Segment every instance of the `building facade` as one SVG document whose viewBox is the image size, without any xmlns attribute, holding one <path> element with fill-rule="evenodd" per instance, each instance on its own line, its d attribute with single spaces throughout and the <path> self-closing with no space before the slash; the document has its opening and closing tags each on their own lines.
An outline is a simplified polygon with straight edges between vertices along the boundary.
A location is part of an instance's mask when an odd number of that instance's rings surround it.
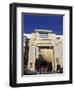
<svg viewBox="0 0 74 90">
<path fill-rule="evenodd" d="M 49 68 L 50 67 L 52 72 L 56 72 L 57 70 L 57 65 L 58 65 L 62 66 L 60 67 L 63 68 L 63 36 L 57 35 L 50 30 L 37 29 L 33 32 L 32 32 L 29 38 L 28 43 L 28 47 L 29 47 L 28 51 L 28 55 L 27 68 L 28 69 L 32 71 L 33 71 L 37 70 L 38 71 L 40 67 L 41 70 L 41 67 L 45 66 L 45 68 Z M 46 65 L 44 64 L 42 66 L 42 63 L 47 63 Z"/>
</svg>

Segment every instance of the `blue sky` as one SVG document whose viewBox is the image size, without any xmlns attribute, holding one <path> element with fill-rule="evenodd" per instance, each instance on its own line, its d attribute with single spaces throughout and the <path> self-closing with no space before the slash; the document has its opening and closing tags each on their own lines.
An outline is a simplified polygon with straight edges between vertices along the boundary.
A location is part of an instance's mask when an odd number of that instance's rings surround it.
<svg viewBox="0 0 74 90">
<path fill-rule="evenodd" d="M 36 29 L 46 29 L 51 30 L 58 35 L 63 35 L 63 16 L 59 15 L 36 15 L 32 14 L 30 15 L 23 15 L 23 32 L 26 33 L 30 33 Z"/>
</svg>

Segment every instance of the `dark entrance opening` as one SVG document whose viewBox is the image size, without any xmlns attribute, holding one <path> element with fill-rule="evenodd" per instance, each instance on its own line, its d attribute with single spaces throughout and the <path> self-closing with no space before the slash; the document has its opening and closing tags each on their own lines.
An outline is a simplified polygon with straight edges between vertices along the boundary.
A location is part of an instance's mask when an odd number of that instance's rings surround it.
<svg viewBox="0 0 74 90">
<path fill-rule="evenodd" d="M 41 55 L 40 54 L 38 59 L 36 59 L 35 67 L 36 71 L 40 74 L 47 74 L 52 72 L 52 63 L 49 63 L 45 61 Z"/>
</svg>

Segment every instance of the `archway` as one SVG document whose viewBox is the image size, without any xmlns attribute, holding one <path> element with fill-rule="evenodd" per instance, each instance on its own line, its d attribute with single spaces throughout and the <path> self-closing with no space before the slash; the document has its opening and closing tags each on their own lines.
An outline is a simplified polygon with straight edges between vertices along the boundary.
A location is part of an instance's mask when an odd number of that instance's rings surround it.
<svg viewBox="0 0 74 90">
<path fill-rule="evenodd" d="M 51 73 L 52 71 L 52 60 L 54 59 L 53 56 L 54 58 L 53 53 L 54 55 L 53 51 L 53 47 L 51 46 L 49 47 L 39 47 L 39 56 L 37 60 L 36 58 L 35 68 L 37 72 L 42 73 Z"/>
</svg>

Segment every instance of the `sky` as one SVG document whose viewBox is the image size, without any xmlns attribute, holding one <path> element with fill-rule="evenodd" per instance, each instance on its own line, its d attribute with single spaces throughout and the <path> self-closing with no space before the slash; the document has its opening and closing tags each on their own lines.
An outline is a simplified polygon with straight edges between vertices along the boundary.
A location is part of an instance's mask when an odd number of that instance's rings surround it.
<svg viewBox="0 0 74 90">
<path fill-rule="evenodd" d="M 32 32 L 36 29 L 43 29 L 52 30 L 52 32 L 58 35 L 63 35 L 63 16 L 59 15 L 37 15 L 33 14 L 29 15 L 31 14 L 27 15 L 26 14 L 24 15 L 23 16 L 23 33 L 27 33 L 28 34 Z"/>
</svg>

